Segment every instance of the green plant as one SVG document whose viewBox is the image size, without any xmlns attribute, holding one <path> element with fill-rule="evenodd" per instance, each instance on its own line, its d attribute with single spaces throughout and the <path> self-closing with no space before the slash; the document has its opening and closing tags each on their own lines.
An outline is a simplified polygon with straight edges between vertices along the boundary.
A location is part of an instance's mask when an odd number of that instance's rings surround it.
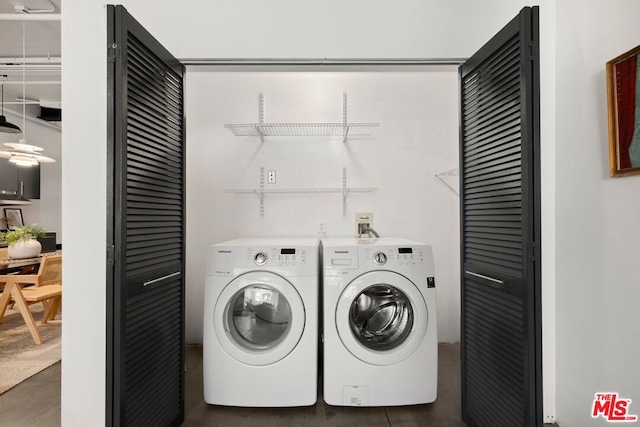
<svg viewBox="0 0 640 427">
<path fill-rule="evenodd" d="M 35 224 L 16 228 L 15 230 L 8 231 L 4 236 L 4 240 L 7 245 L 11 245 L 20 240 L 27 240 L 39 237 L 43 237 L 45 234 L 45 230 L 41 227 Z"/>
</svg>

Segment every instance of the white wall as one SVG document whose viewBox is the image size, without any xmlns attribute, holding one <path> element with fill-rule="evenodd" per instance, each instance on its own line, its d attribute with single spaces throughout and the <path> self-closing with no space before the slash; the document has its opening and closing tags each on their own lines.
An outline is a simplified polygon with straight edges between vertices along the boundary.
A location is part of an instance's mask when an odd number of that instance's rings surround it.
<svg viewBox="0 0 640 427">
<path fill-rule="evenodd" d="M 22 211 L 25 224 L 36 224 L 40 225 L 50 232 L 56 232 L 57 243 L 62 243 L 61 224 L 62 211 L 61 204 L 62 149 L 61 144 L 61 129 L 37 119 L 25 120 L 26 128 L 26 138 L 28 143 L 44 148 L 43 154 L 56 160 L 56 163 L 44 163 L 40 165 L 40 178 L 41 192 L 40 199 L 33 199 L 31 205 L 19 206 Z M 22 116 L 5 108 L 5 114 L 12 122 L 17 124 L 22 128 Z M 2 134 L 2 142 L 17 142 L 25 136 L 21 134 Z M 27 116 L 34 117 L 31 113 L 27 112 Z"/>
<path fill-rule="evenodd" d="M 556 78 L 555 74 L 556 58 L 555 42 L 556 30 L 556 2 L 544 2 L 540 7 L 540 100 L 541 106 L 540 110 L 541 130 L 540 140 L 541 162 L 540 166 L 541 192 L 541 237 L 542 241 L 541 266 L 542 319 L 543 381 L 543 414 L 545 422 L 552 423 L 556 421 L 556 273 L 556 251 L 555 242 L 556 225 L 555 216 L 556 212 L 555 195 L 556 176 L 555 172 L 556 158 L 555 151 L 556 141 L 555 137 L 556 115 Z"/>
<path fill-rule="evenodd" d="M 89 427 L 105 425 L 106 269 L 106 108 L 107 104 L 106 89 L 106 21 L 105 9 L 101 2 L 89 2 L 81 0 L 65 0 L 62 24 L 62 55 L 64 63 L 62 74 L 62 100 L 65 116 L 62 137 L 63 157 L 62 180 L 62 218 L 64 249 L 64 262 L 63 277 L 65 297 L 63 308 L 64 326 L 62 332 L 62 394 L 61 425 Z"/>
<path fill-rule="evenodd" d="M 176 3 L 148 0 L 122 1 L 132 15 L 158 37 L 177 58 L 415 58 L 437 58 L 468 57 L 518 13 L 527 2 L 508 0 L 487 0 L 479 1 L 457 0 L 402 0 L 391 2 L 384 0 L 318 0 L 301 2 L 296 0 L 252 1 L 190 1 L 182 7 L 176 7 Z"/>
<path fill-rule="evenodd" d="M 382 0 L 345 2 L 329 0 L 300 3 L 293 0 L 280 0 L 276 2 L 192 1 L 182 8 L 173 3 L 144 0 L 121 1 L 135 17 L 179 58 L 243 57 L 277 58 L 314 57 L 415 57 L 419 58 L 468 57 L 514 16 L 526 2 L 507 0 L 484 0 L 480 2 L 441 0 L 429 1 L 407 0 L 391 3 Z M 104 0 L 64 0 L 62 28 L 64 129 L 62 137 L 63 151 L 62 207 L 65 250 L 65 292 L 63 341 L 62 426 L 104 425 L 105 307 L 105 269 L 106 149 L 106 26 Z M 553 39 L 543 42 L 542 55 L 548 55 L 554 50 Z M 554 10 L 554 1 L 539 1 L 543 10 Z M 543 89 L 543 107 L 554 94 Z M 248 207 L 254 209 L 255 201 L 247 200 Z M 388 235 L 400 232 L 388 227 Z M 87 333 L 87 322 L 91 324 L 91 333 Z M 88 239 L 86 229 L 93 230 Z"/>
<path fill-rule="evenodd" d="M 434 174 L 458 167 L 457 74 L 456 70 L 411 72 L 200 72 L 194 66 L 187 73 L 187 253 L 187 342 L 202 342 L 204 278 L 207 248 L 211 244 L 243 236 L 308 236 L 321 237 L 355 236 L 355 212 L 374 212 L 374 229 L 384 237 L 400 237 L 427 242 L 433 246 L 437 276 L 439 341 L 459 342 L 459 207 L 457 195 L 435 178 Z M 382 124 L 372 137 L 352 137 L 344 144 L 340 138 L 320 137 L 270 137 L 263 143 L 256 137 L 236 137 L 223 127 L 224 123 L 254 123 L 258 121 L 258 93 L 264 92 L 266 122 L 342 122 L 342 91 L 348 92 L 348 117 L 351 122 L 372 122 Z M 276 171 L 277 184 L 265 185 L 267 189 L 342 187 L 342 167 L 347 167 L 348 187 L 379 187 L 376 193 L 352 194 L 347 197 L 347 214 L 342 216 L 342 194 L 266 195 L 264 205 L 264 217 L 260 217 L 259 200 L 256 195 L 237 195 L 225 193 L 227 189 L 258 188 L 260 166 Z M 319 223 L 324 223 L 325 233 L 319 233 Z"/>
<path fill-rule="evenodd" d="M 640 30 L 636 19 L 640 14 L 640 2 L 628 0 L 590 2 L 587 9 L 582 1 L 566 0 L 558 3 L 557 11 L 557 189 L 557 420 L 563 427 L 605 425 L 604 419 L 593 420 L 590 415 L 595 392 L 619 392 L 623 398 L 632 399 L 631 414 L 640 415 L 640 344 L 638 337 L 640 289 L 640 226 L 638 214 L 640 210 L 640 176 L 609 178 L 606 83 L 605 78 L 605 63 L 639 44 Z"/>
</svg>

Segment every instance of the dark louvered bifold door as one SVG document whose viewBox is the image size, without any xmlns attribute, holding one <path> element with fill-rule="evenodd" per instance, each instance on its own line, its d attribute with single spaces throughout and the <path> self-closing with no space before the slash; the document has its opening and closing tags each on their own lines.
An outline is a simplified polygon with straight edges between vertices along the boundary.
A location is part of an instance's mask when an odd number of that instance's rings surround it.
<svg viewBox="0 0 640 427">
<path fill-rule="evenodd" d="M 524 8 L 521 13 L 460 68 L 461 88 L 461 263 L 462 415 L 467 425 L 482 427 L 542 426 L 540 279 L 539 130 L 538 8 Z"/>
<path fill-rule="evenodd" d="M 108 332 L 107 377 L 107 425 L 126 426 L 178 426 L 184 418 L 184 232 L 184 151 L 183 66 L 171 55 L 121 6 L 109 6 L 109 91 L 112 161 L 109 168 L 112 187 L 110 234 L 112 238 L 109 261 L 113 268 L 109 292 L 110 328 Z"/>
</svg>

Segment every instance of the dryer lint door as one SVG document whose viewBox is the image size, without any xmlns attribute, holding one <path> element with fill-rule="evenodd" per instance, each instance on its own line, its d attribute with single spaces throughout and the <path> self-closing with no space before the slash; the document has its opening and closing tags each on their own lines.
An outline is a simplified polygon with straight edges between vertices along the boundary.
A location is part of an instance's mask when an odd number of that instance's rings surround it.
<svg viewBox="0 0 640 427">
<path fill-rule="evenodd" d="M 375 365 L 390 365 L 401 362 L 416 351 L 424 339 L 428 326 L 428 309 L 422 294 L 413 282 L 399 274 L 387 271 L 372 271 L 355 278 L 343 291 L 336 306 L 336 327 L 342 343 L 352 355 L 364 362 Z"/>
<path fill-rule="evenodd" d="M 303 302 L 295 287 L 283 277 L 273 273 L 255 271 L 238 276 L 223 289 L 215 305 L 213 316 L 215 334 L 221 345 L 229 355 L 239 361 L 250 365 L 261 366 L 272 364 L 284 358 L 295 349 L 304 331 L 305 319 L 305 310 Z"/>
</svg>

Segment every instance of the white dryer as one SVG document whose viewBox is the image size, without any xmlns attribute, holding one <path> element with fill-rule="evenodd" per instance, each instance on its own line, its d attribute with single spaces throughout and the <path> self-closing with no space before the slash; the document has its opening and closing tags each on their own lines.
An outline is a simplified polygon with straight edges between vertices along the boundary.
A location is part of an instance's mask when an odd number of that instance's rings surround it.
<svg viewBox="0 0 640 427">
<path fill-rule="evenodd" d="M 324 399 L 329 405 L 348 406 L 386 406 L 431 403 L 436 399 L 438 359 L 435 281 L 431 247 L 422 243 L 400 239 L 380 238 L 376 239 L 323 239 L 324 363 L 323 383 Z"/>
<path fill-rule="evenodd" d="M 204 304 L 203 365 L 204 399 L 209 404 L 255 407 L 312 406 L 317 400 L 317 379 L 319 263 L 319 241 L 315 239 L 258 239 L 241 239 L 210 246 L 208 257 Z"/>
</svg>

